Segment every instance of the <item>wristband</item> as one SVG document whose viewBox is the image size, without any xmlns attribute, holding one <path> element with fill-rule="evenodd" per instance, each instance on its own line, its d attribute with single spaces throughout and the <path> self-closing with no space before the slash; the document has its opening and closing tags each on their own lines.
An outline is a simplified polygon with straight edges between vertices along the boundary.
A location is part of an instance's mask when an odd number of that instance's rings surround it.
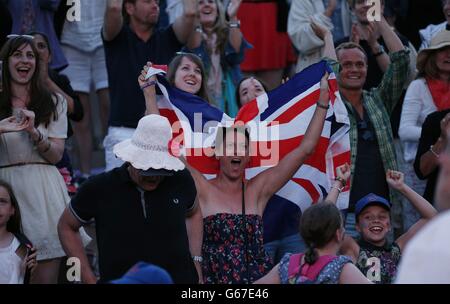
<svg viewBox="0 0 450 304">
<path fill-rule="evenodd" d="M 330 106 L 328 105 L 330 104 L 326 105 L 325 105 L 319 102 L 316 103 L 318 107 L 328 110 Z"/>
<path fill-rule="evenodd" d="M 342 186 L 345 187 L 346 186 L 346 182 L 343 178 L 339 177 L 335 177 L 335 180 L 341 182 Z"/>
<path fill-rule="evenodd" d="M 193 261 L 195 261 L 201 263 L 203 262 L 203 257 L 201 256 L 192 256 Z"/>
<path fill-rule="evenodd" d="M 142 90 L 143 90 L 148 87 L 150 86 L 154 86 L 156 83 L 156 81 L 152 80 L 154 81 L 150 81 L 146 83 L 140 87 L 141 89 Z"/>
</svg>

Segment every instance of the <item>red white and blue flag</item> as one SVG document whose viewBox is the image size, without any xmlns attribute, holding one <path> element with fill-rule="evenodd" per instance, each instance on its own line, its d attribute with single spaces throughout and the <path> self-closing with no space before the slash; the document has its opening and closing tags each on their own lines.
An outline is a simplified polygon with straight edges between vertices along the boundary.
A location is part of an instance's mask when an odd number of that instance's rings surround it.
<svg viewBox="0 0 450 304">
<path fill-rule="evenodd" d="M 186 151 L 186 160 L 195 168 L 210 178 L 217 174 L 219 168 L 217 160 L 213 157 L 211 147 L 213 146 L 218 124 L 229 125 L 241 121 L 250 126 L 250 135 L 252 156 L 246 172 L 246 178 L 250 179 L 259 173 L 277 164 L 279 160 L 300 144 L 315 110 L 320 93 L 320 81 L 326 70 L 330 75 L 329 80 L 330 106 L 322 133 L 313 155 L 309 157 L 287 184 L 271 200 L 282 200 L 303 211 L 312 204 L 324 199 L 332 184 L 337 166 L 350 162 L 350 148 L 349 133 L 350 125 L 346 109 L 338 93 L 335 75 L 324 60 L 298 73 L 290 80 L 276 89 L 261 96 L 242 107 L 235 119 L 231 118 L 199 97 L 182 91 L 170 86 L 163 76 L 158 76 L 158 87 L 164 97 L 157 100 L 161 115 L 166 116 L 172 124 L 175 138 L 182 142 Z M 349 193 L 348 187 L 341 193 L 337 205 L 341 210 L 348 207 Z M 272 208 L 276 208 L 276 204 L 272 204 Z"/>
</svg>

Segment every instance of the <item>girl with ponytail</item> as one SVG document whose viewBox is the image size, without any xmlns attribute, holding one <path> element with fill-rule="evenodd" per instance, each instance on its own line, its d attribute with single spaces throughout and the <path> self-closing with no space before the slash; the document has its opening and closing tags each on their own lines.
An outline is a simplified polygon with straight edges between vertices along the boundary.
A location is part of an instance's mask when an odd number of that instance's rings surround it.
<svg viewBox="0 0 450 304">
<path fill-rule="evenodd" d="M 317 284 L 365 284 L 370 283 L 356 267 L 348 257 L 341 255 L 337 255 L 344 238 L 345 231 L 340 211 L 331 201 L 338 191 L 337 187 L 333 187 L 324 202 L 315 204 L 308 208 L 303 214 L 300 221 L 300 233 L 307 246 L 306 252 L 298 254 L 286 254 L 276 266 L 265 276 L 254 283 L 269 284 L 306 284 L 310 283 Z M 347 180 L 350 176 L 342 176 L 338 167 L 337 173 L 338 177 Z"/>
</svg>

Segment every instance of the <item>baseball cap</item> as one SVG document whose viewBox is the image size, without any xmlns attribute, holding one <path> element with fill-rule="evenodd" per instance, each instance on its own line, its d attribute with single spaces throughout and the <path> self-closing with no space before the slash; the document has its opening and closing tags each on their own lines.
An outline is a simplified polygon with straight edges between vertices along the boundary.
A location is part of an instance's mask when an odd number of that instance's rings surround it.
<svg viewBox="0 0 450 304">
<path fill-rule="evenodd" d="M 391 206 L 390 202 L 388 201 L 384 198 L 373 193 L 371 193 L 358 200 L 355 207 L 355 215 L 357 218 L 362 211 L 362 210 L 370 205 L 380 205 L 388 210 L 390 210 Z"/>
<path fill-rule="evenodd" d="M 173 284 L 173 281 L 167 271 L 155 265 L 143 262 L 139 262 L 133 266 L 125 275 L 118 279 L 110 281 L 110 283 L 115 284 Z"/>
</svg>

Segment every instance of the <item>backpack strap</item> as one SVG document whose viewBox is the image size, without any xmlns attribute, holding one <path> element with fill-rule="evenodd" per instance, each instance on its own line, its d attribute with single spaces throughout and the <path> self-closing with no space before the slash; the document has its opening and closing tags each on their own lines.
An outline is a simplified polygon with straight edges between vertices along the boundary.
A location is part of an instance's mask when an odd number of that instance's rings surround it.
<svg viewBox="0 0 450 304">
<path fill-rule="evenodd" d="M 304 254 L 303 253 L 299 253 L 297 254 L 293 254 L 290 256 L 288 268 L 288 279 L 292 279 L 291 278 L 296 276 L 300 269 L 300 263 L 302 258 Z"/>
<path fill-rule="evenodd" d="M 312 265 L 306 264 L 302 267 L 301 271 L 301 275 L 306 277 L 312 281 L 315 281 L 320 273 L 323 269 L 324 267 L 337 258 L 337 256 L 327 255 L 328 256 L 323 256 L 319 257 L 317 261 Z"/>
</svg>

